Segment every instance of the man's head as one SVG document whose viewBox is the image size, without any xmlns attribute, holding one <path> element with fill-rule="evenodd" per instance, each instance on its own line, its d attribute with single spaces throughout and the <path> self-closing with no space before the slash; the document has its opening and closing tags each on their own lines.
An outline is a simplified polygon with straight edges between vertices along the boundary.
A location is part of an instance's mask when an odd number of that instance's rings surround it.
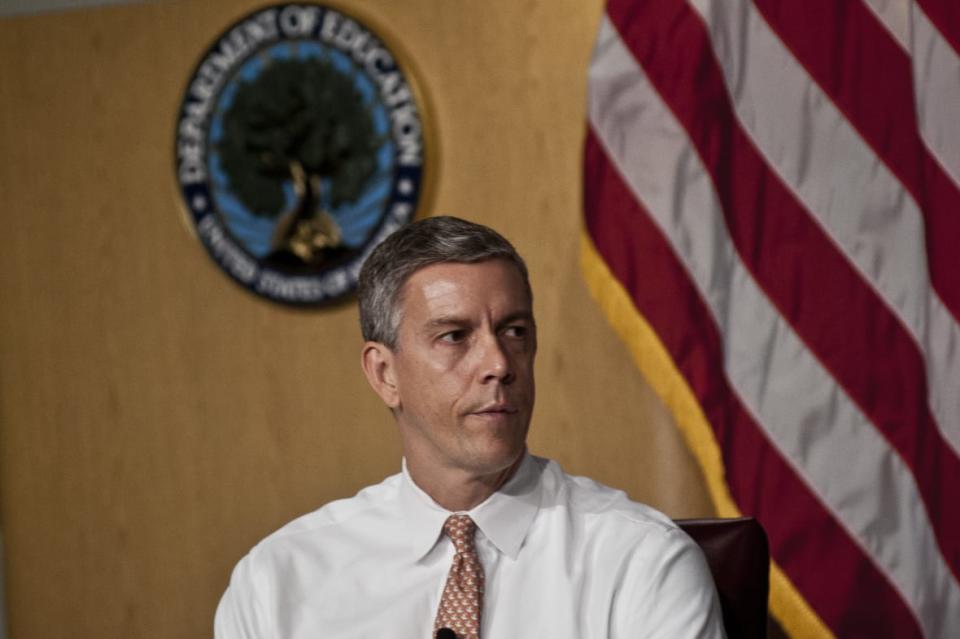
<svg viewBox="0 0 960 639">
<path fill-rule="evenodd" d="M 517 268 L 532 304 L 532 296 L 526 265 L 509 241 L 491 228 L 454 217 L 440 216 L 422 219 L 399 229 L 379 245 L 366 260 L 360 273 L 358 291 L 361 329 L 364 340 L 383 343 L 391 349 L 396 347 L 397 330 L 401 318 L 403 287 L 409 277 L 416 271 L 429 265 L 442 262 L 463 263 L 474 263 L 497 258 L 507 260 Z"/>
<path fill-rule="evenodd" d="M 533 363 L 536 350 L 536 330 L 532 310 L 532 298 L 525 265 L 510 243 L 491 229 L 454 218 L 427 218 L 399 230 L 376 249 L 364 265 L 360 281 L 361 323 L 366 340 L 361 365 L 371 385 L 395 415 L 409 467 L 426 472 L 480 476 L 506 471 L 523 452 L 534 401 Z"/>
</svg>

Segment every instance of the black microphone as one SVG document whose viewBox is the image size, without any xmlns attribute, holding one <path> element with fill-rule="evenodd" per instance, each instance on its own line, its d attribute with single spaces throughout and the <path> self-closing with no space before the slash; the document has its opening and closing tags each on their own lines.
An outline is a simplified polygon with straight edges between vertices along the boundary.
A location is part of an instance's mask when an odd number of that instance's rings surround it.
<svg viewBox="0 0 960 639">
<path fill-rule="evenodd" d="M 435 639 L 457 639 L 457 635 L 452 629 L 444 627 L 437 630 L 436 634 Z"/>
</svg>

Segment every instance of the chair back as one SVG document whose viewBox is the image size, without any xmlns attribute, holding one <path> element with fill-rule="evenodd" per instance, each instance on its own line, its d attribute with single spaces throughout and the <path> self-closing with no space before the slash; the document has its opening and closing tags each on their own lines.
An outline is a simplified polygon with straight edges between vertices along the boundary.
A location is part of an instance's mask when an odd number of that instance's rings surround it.
<svg viewBox="0 0 960 639">
<path fill-rule="evenodd" d="M 701 547 L 711 571 L 719 595 L 725 628 L 728 639 L 765 639 L 767 634 L 769 578 L 769 550 L 766 534 L 755 518 L 735 518 L 731 519 L 697 519 L 677 520 L 677 524 Z"/>
</svg>

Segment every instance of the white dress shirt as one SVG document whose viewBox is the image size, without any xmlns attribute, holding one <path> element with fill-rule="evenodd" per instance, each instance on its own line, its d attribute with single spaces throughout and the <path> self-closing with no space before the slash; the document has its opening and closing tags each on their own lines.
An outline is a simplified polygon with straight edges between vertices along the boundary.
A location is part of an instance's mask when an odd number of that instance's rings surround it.
<svg viewBox="0 0 960 639">
<path fill-rule="evenodd" d="M 486 576 L 481 639 L 566 638 L 723 637 L 722 616 L 709 570 L 697 545 L 666 516 L 590 479 L 566 475 L 555 462 L 527 455 L 514 475 L 500 490 L 468 513 L 477 524 L 476 546 Z M 259 543 L 237 565 L 215 616 L 216 639 L 279 639 L 354 638 L 429 639 L 453 553 L 453 544 L 440 532 L 449 514 L 413 483 L 404 465 L 403 471 L 349 499 L 335 501 L 288 524 Z"/>
</svg>

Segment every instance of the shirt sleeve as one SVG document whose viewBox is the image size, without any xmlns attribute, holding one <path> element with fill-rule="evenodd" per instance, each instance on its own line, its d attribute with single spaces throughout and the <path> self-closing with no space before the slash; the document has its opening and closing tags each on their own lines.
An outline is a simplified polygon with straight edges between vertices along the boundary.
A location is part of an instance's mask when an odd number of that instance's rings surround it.
<svg viewBox="0 0 960 639">
<path fill-rule="evenodd" d="M 700 548 L 680 529 L 667 529 L 644 538 L 629 558 L 614 609 L 614 628 L 618 639 L 724 639 L 725 635 L 719 601 L 710 571 Z"/>
<path fill-rule="evenodd" d="M 273 637 L 264 609 L 263 591 L 268 585 L 263 577 L 255 574 L 253 555 L 247 555 L 235 567 L 231 576 L 230 582 L 219 603 L 214 620 L 214 639 L 269 639 Z"/>
</svg>

